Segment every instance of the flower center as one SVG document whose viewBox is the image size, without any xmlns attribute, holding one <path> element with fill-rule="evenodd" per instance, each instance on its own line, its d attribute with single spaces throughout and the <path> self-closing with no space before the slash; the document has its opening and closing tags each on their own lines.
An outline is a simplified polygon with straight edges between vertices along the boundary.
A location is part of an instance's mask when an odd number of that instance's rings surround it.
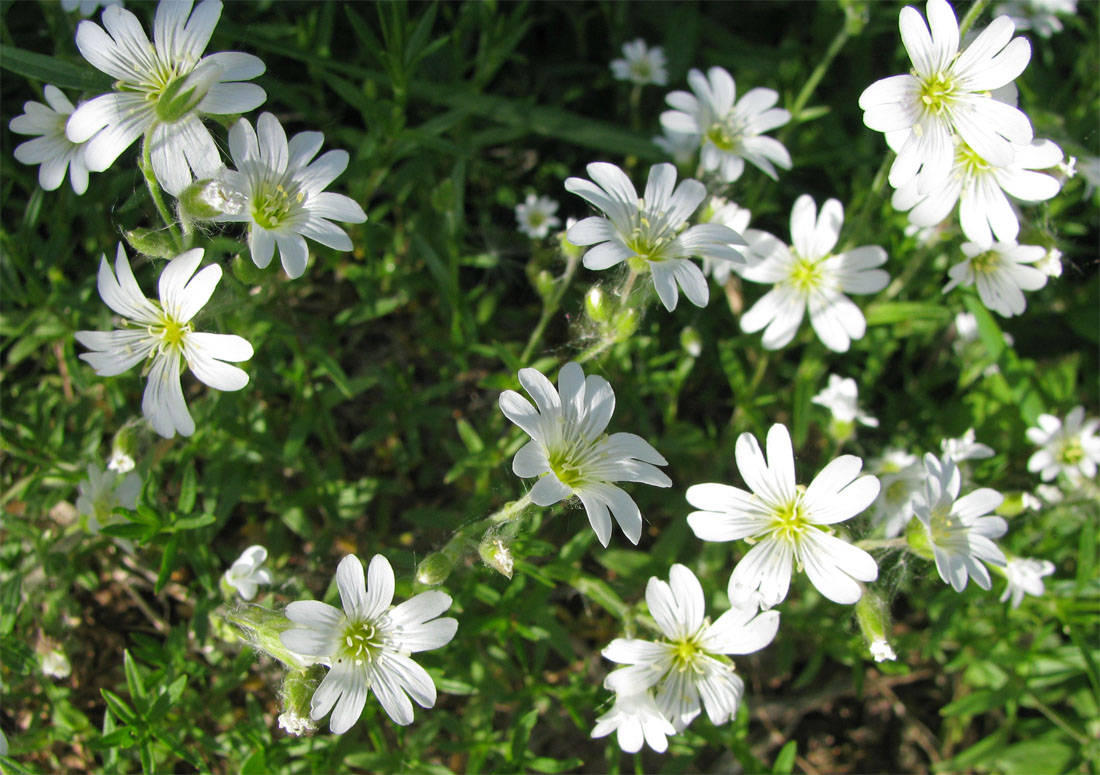
<svg viewBox="0 0 1100 775">
<path fill-rule="evenodd" d="M 929 528 L 933 544 L 943 546 L 949 543 L 954 533 L 958 531 L 961 526 L 958 519 L 951 513 L 950 504 L 937 506 L 930 515 Z"/>
<path fill-rule="evenodd" d="M 675 256 L 669 255 L 667 249 L 676 238 L 677 230 L 665 221 L 664 214 L 652 214 L 645 210 L 645 201 L 640 199 L 638 212 L 635 224 L 629 236 L 624 241 L 627 247 L 638 255 L 628 260 L 629 267 L 640 272 L 649 268 L 645 262 L 652 261 L 661 261 Z"/>
<path fill-rule="evenodd" d="M 357 665 L 361 665 L 365 662 L 371 662 L 383 648 L 383 640 L 381 631 L 372 621 L 362 620 L 348 623 L 343 632 L 341 646 L 341 656 L 338 661 L 345 659 L 352 661 Z"/>
<path fill-rule="evenodd" d="M 543 224 L 547 219 L 545 213 L 538 211 L 529 211 L 527 215 L 528 226 L 536 228 Z"/>
<path fill-rule="evenodd" d="M 824 275 L 822 268 L 823 259 L 817 260 L 811 260 L 796 255 L 796 262 L 790 273 L 789 283 L 804 294 L 819 288 L 823 285 Z"/>
<path fill-rule="evenodd" d="M 146 99 L 155 102 L 154 109 L 157 119 L 164 123 L 174 123 L 195 110 L 213 86 L 220 81 L 223 70 L 220 66 L 210 63 L 191 69 L 190 64 L 182 64 L 165 67 L 153 74 L 149 82 L 143 85 L 146 92 Z"/>
<path fill-rule="evenodd" d="M 965 177 L 973 177 L 979 174 L 987 172 L 991 169 L 991 165 L 987 162 L 976 152 L 965 143 L 960 142 L 956 148 L 955 157 L 955 163 L 961 173 Z"/>
<path fill-rule="evenodd" d="M 979 254 L 970 259 L 970 267 L 975 274 L 992 274 L 997 270 L 1001 262 L 1001 256 L 995 251 L 991 250 Z"/>
<path fill-rule="evenodd" d="M 277 182 L 264 180 L 253 192 L 252 215 L 255 222 L 265 230 L 273 230 L 286 223 L 305 199 L 305 193 L 292 183 L 285 185 L 282 180 Z"/>
<path fill-rule="evenodd" d="M 1084 450 L 1078 438 L 1074 437 L 1065 441 L 1061 446 L 1058 452 L 1058 461 L 1064 464 L 1072 466 L 1078 464 L 1084 457 Z"/>
<path fill-rule="evenodd" d="M 736 153 L 741 146 L 744 133 L 740 123 L 733 120 L 732 115 L 724 120 L 716 121 L 706 130 L 705 137 L 720 150 L 726 152 Z"/>
<path fill-rule="evenodd" d="M 909 484 L 903 478 L 898 478 L 887 486 L 885 490 L 885 498 L 888 503 L 899 503 L 908 498 L 910 491 Z"/>
<path fill-rule="evenodd" d="M 802 501 L 805 490 L 804 486 L 798 485 L 798 491 L 793 499 L 775 511 L 769 529 L 772 537 L 792 544 L 796 543 L 807 530 L 812 527 L 806 516 L 806 512 Z"/>
<path fill-rule="evenodd" d="M 647 80 L 651 77 L 652 69 L 649 60 L 645 58 L 642 58 L 634 61 L 631 65 L 631 69 L 636 79 L 641 80 Z"/>
<path fill-rule="evenodd" d="M 956 85 L 953 78 L 948 74 L 941 71 L 928 78 L 921 80 L 919 95 L 922 104 L 927 112 L 940 116 L 949 111 L 954 100 Z"/>
<path fill-rule="evenodd" d="M 148 329 L 150 334 L 160 339 L 159 351 L 167 353 L 176 352 L 182 349 L 182 342 L 193 330 L 191 323 L 181 323 L 165 314 L 163 315 L 159 324 L 150 325 Z"/>
<path fill-rule="evenodd" d="M 698 642 L 699 632 L 681 639 L 670 641 L 672 648 L 672 669 L 680 673 L 688 671 L 698 674 L 703 674 L 703 662 L 707 653 L 701 648 Z"/>
<path fill-rule="evenodd" d="M 548 457 L 551 470 L 561 483 L 572 489 L 582 484 L 586 480 L 583 471 L 583 467 L 575 458 L 571 449 L 557 450 Z"/>
</svg>

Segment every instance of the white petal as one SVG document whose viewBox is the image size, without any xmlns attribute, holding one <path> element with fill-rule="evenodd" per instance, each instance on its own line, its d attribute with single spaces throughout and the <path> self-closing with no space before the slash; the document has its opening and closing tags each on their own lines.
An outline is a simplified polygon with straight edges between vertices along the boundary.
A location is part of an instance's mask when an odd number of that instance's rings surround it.
<svg viewBox="0 0 1100 775">
<path fill-rule="evenodd" d="M 150 370 L 142 404 L 143 415 L 149 420 L 158 434 L 166 438 L 171 438 L 177 432 L 184 436 L 189 436 L 194 433 L 195 427 L 193 420 L 187 409 L 180 382 L 180 357 L 173 352 L 156 357 Z"/>
</svg>

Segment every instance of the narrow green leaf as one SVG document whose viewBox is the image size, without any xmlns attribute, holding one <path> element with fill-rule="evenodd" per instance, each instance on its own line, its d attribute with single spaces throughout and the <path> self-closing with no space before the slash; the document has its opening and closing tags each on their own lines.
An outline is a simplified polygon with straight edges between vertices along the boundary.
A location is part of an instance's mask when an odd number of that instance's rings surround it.
<svg viewBox="0 0 1100 775">
<path fill-rule="evenodd" d="M 163 551 L 157 579 L 155 583 L 154 593 L 159 595 L 162 590 L 167 583 L 174 568 L 180 542 L 180 533 L 172 533 Z"/>
<path fill-rule="evenodd" d="M 138 669 L 128 649 L 124 650 L 124 669 L 129 690 L 132 698 L 140 708 L 145 704 L 139 701 L 144 700 L 146 696 L 146 691 L 145 686 Z"/>
<path fill-rule="evenodd" d="M 130 706 L 114 693 L 106 689 L 101 689 L 101 694 L 112 712 L 125 724 L 133 726 L 137 726 L 140 720 L 137 715 Z"/>
<path fill-rule="evenodd" d="M 790 775 L 794 770 L 794 766 L 797 755 L 797 742 L 794 740 L 790 740 L 783 746 L 778 755 L 773 766 L 772 771 L 773 775 Z"/>
<path fill-rule="evenodd" d="M 509 763 L 515 771 L 522 771 L 531 731 L 537 721 L 539 713 L 537 708 L 533 708 L 521 716 L 516 724 L 513 735 L 511 750 L 511 759 Z"/>
<path fill-rule="evenodd" d="M 80 66 L 64 60 L 6 45 L 0 51 L 0 67 L 16 74 L 62 88 L 102 92 L 110 89 L 112 83 L 110 77 L 89 66 Z"/>
<path fill-rule="evenodd" d="M 998 689 L 992 690 L 980 690 L 952 702 L 940 709 L 940 715 L 945 717 L 960 716 L 972 716 L 987 712 L 993 709 L 1002 707 L 1008 700 L 1019 695 L 1018 687 L 1007 685 Z"/>
<path fill-rule="evenodd" d="M 124 726 L 101 736 L 89 743 L 89 747 L 96 750 L 106 750 L 116 748 L 126 749 L 131 747 L 138 741 L 132 728 L 127 726 Z"/>
<path fill-rule="evenodd" d="M 217 517 L 213 514 L 203 514 L 178 520 L 172 526 L 173 531 L 185 531 L 198 529 L 217 522 Z"/>
<path fill-rule="evenodd" d="M 197 490 L 197 478 L 193 460 L 187 466 L 184 471 L 181 482 L 179 496 L 177 500 L 177 511 L 181 514 L 190 514 L 194 508 L 196 500 Z"/>
</svg>

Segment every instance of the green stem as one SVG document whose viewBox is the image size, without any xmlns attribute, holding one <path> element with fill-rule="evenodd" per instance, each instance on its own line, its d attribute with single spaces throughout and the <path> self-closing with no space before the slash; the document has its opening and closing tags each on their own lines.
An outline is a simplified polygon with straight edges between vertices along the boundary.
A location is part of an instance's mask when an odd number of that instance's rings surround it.
<svg viewBox="0 0 1100 775">
<path fill-rule="evenodd" d="M 846 25 L 843 25 L 830 44 L 825 54 L 806 82 L 796 98 L 791 108 L 792 120 L 797 122 L 804 107 L 821 81 L 832 62 L 849 39 L 849 35 Z M 785 135 L 789 126 L 784 131 Z"/>
<path fill-rule="evenodd" d="M 1090 742 L 1089 738 L 1074 728 L 1050 707 L 1041 701 L 1033 691 L 1028 691 L 1028 694 L 1038 710 L 1049 720 L 1073 738 L 1082 746 L 1088 746 Z"/>
<path fill-rule="evenodd" d="M 140 167 L 151 196 L 156 207 L 171 236 L 177 252 L 182 252 L 182 239 L 179 231 L 164 201 L 162 191 L 153 169 L 151 158 L 151 145 L 152 127 L 145 134 L 142 144 L 142 151 Z"/>
<path fill-rule="evenodd" d="M 566 268 L 563 274 L 558 280 L 553 290 L 544 303 L 542 313 L 536 327 L 532 332 L 520 358 L 520 362 L 526 364 L 529 360 L 542 337 L 549 322 L 560 307 L 560 303 L 576 272 L 579 262 L 579 255 L 567 256 Z"/>
<path fill-rule="evenodd" d="M 905 549 L 908 545 L 906 539 L 902 537 L 897 538 L 883 539 L 867 539 L 857 542 L 855 546 L 864 550 L 883 549 L 895 549 L 893 548 Z"/>
<path fill-rule="evenodd" d="M 631 268 L 629 274 L 620 290 L 618 292 L 621 303 L 625 304 L 627 302 L 635 281 L 638 275 L 637 271 Z"/>
<path fill-rule="evenodd" d="M 572 360 L 579 364 L 583 364 L 592 359 L 600 355 L 611 347 L 616 342 L 611 336 L 605 336 L 600 339 L 600 341 L 582 351 L 577 357 Z"/>
<path fill-rule="evenodd" d="M 991 0 L 976 0 L 969 9 L 959 26 L 959 37 L 961 42 L 966 33 L 989 4 Z"/>
</svg>

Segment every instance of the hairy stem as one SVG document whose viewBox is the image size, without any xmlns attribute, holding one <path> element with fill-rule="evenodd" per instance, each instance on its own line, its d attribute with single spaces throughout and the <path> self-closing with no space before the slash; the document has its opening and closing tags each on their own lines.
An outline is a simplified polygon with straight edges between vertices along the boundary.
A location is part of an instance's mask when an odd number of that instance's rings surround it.
<svg viewBox="0 0 1100 775">
<path fill-rule="evenodd" d="M 148 189 L 158 212 L 169 231 L 176 251 L 182 253 L 183 245 L 181 235 L 169 210 L 165 203 L 162 191 L 153 169 L 151 158 L 151 142 L 152 128 L 146 131 L 142 144 L 140 167 Z"/>
</svg>

